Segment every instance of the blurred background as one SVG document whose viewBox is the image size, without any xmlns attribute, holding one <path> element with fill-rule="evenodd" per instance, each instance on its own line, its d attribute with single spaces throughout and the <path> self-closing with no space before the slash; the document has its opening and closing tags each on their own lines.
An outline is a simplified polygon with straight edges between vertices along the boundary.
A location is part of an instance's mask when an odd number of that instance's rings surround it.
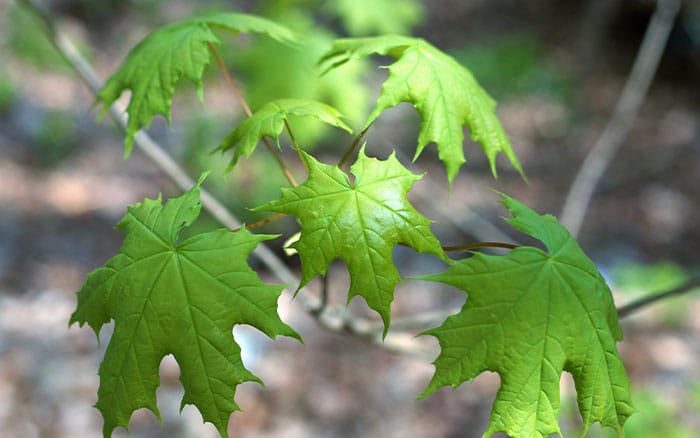
<svg viewBox="0 0 700 438">
<path fill-rule="evenodd" d="M 525 240 L 499 217 L 506 214 L 490 187 L 516 197 L 538 211 L 559 215 L 578 169 L 610 119 L 655 8 L 654 0 L 424 0 L 271 0 L 267 1 L 55 0 L 41 3 L 104 79 L 114 72 L 130 48 L 155 27 L 195 14 L 215 10 L 253 12 L 276 20 L 304 35 L 301 50 L 292 51 L 264 37 L 222 37 L 221 53 L 253 109 L 274 97 L 304 97 L 322 100 L 339 108 L 354 129 L 361 128 L 385 77 L 388 58 L 353 62 L 319 79 L 316 61 L 335 37 L 398 33 L 422 36 L 466 65 L 498 103 L 497 111 L 529 178 L 528 184 L 503 160 L 495 180 L 477 144 L 465 142 L 467 160 L 448 197 L 446 176 L 433 145 L 412 165 L 419 120 L 411 105 L 402 104 L 384 113 L 366 136 L 368 154 L 385 158 L 395 148 L 402 163 L 428 175 L 408 195 L 419 211 L 435 221 L 433 230 L 446 246 L 493 240 L 515 242 Z M 67 325 L 85 276 L 117 253 L 123 235 L 113 228 L 129 204 L 149 197 L 178 195 L 179 189 L 138 150 L 123 160 L 123 137 L 108 118 L 98 120 L 93 95 L 48 41 L 40 21 L 21 1 L 0 0 L 0 437 L 100 437 L 103 421 L 95 408 L 98 380 L 97 371 L 110 330 L 104 329 L 100 346 L 90 328 Z M 282 317 L 302 334 L 306 344 L 282 338 L 272 342 L 249 327 L 234 328 L 248 367 L 266 382 L 266 390 L 251 382 L 240 386 L 235 399 L 244 411 L 232 414 L 229 431 L 236 437 L 479 437 L 486 427 L 499 376 L 487 373 L 455 390 L 446 387 L 425 400 L 415 401 L 431 378 L 437 342 L 392 330 L 389 338 L 422 348 L 414 354 L 398 354 L 358 339 L 322 330 L 287 293 L 279 300 Z M 687 284 L 700 270 L 700 2 L 685 0 L 676 18 L 655 79 L 631 128 L 597 187 L 579 235 L 580 243 L 606 277 L 620 305 L 646 295 Z M 638 412 L 625 427 L 629 437 L 696 437 L 700 432 L 700 303 L 694 292 L 649 306 L 622 320 L 625 341 L 618 345 L 629 374 Z M 273 161 L 262 148 L 249 159 L 242 159 L 232 174 L 223 173 L 229 157 L 209 154 L 243 115 L 214 67 L 206 73 L 203 105 L 198 102 L 193 87 L 186 83 L 175 96 L 172 125 L 157 117 L 147 131 L 195 177 L 206 168 L 214 169 L 204 185 L 248 224 L 263 217 L 247 209 L 276 198 L 286 182 Z M 179 414 L 181 391 L 176 363 L 169 356 L 162 362 L 159 402 L 163 425 L 148 411 L 137 411 L 130 424 L 132 437 L 209 437 L 217 434 L 190 405 Z M 408 280 L 398 286 L 392 310 L 396 319 L 427 311 L 459 307 L 465 294 L 447 287 Z M 300 143 L 330 162 L 347 148 L 353 137 L 301 120 L 293 121 Z M 393 255 L 403 277 L 439 272 L 444 264 L 400 247 Z M 580 426 L 571 380 L 563 377 L 561 423 L 565 436 L 576 436 Z M 348 281 L 343 264 L 334 264 L 327 275 L 331 305 L 343 307 Z M 294 233 L 298 225 L 288 217 L 261 228 L 261 232 Z M 359 299 L 348 307 L 355 314 L 376 318 Z M 220 226 L 203 213 L 194 231 Z M 283 255 L 280 238 L 271 245 L 298 270 L 298 258 Z M 303 180 L 303 169 L 291 154 L 295 174 Z M 306 293 L 319 293 L 320 281 L 314 280 Z M 589 436 L 613 436 L 595 426 Z M 121 428 L 113 436 L 127 436 Z"/>
</svg>

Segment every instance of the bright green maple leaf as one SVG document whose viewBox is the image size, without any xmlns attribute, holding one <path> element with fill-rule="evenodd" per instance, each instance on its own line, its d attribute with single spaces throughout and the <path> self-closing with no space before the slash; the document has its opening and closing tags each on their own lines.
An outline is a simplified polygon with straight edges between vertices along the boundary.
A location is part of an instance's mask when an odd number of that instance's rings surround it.
<svg viewBox="0 0 700 438">
<path fill-rule="evenodd" d="M 114 427 L 128 427 L 130 416 L 137 409 L 146 407 L 160 417 L 156 402 L 156 388 L 159 384 L 159 365 L 164 355 L 173 354 L 181 369 L 181 379 L 185 392 L 181 405 L 194 404 L 205 420 L 214 424 L 222 436 L 227 436 L 227 425 L 231 413 L 239 408 L 234 401 L 235 386 L 243 382 L 260 380 L 242 365 L 239 346 L 234 341 L 232 329 L 235 324 L 250 324 L 273 338 L 277 335 L 300 337 L 295 331 L 281 321 L 277 313 L 277 303 L 282 287 L 265 285 L 247 264 L 247 257 L 257 244 L 271 236 L 254 235 L 243 229 L 235 233 L 224 229 L 196 235 L 178 243 L 180 232 L 196 219 L 200 211 L 199 184 L 181 196 L 170 200 L 163 206 L 160 199 L 149 200 L 131 207 L 117 226 L 127 234 L 118 254 L 101 267 L 92 272 L 78 294 L 78 305 L 69 322 L 88 323 L 98 334 L 102 326 L 111 320 L 115 321 L 114 330 L 99 371 L 100 381 L 96 406 L 104 417 L 104 436 L 111 436 Z"/>
<path fill-rule="evenodd" d="M 235 147 L 234 154 L 228 168 L 233 168 L 241 155 L 249 156 L 256 147 L 260 139 L 266 136 L 274 138 L 279 148 L 279 136 L 291 116 L 312 117 L 326 124 L 340 128 L 352 134 L 352 130 L 342 121 L 340 112 L 331 106 L 317 101 L 305 99 L 280 99 L 267 103 L 240 124 L 223 140 L 218 149 L 223 152 Z"/>
<path fill-rule="evenodd" d="M 488 370 L 497 372 L 501 379 L 501 387 L 495 400 L 490 423 L 484 437 L 502 431 L 513 437 L 547 437 L 551 434 L 561 434 L 558 423 L 560 375 L 564 369 L 572 374 L 576 385 L 578 405 L 583 419 L 584 433 L 596 421 L 613 428 L 622 436 L 624 422 L 633 412 L 628 379 L 616 347 L 622 337 L 611 293 L 600 273 L 564 227 L 552 216 L 538 214 L 512 198 L 504 197 L 503 203 L 513 215 L 510 224 L 544 243 L 549 253 L 534 247 L 520 247 L 503 256 L 478 254 L 454 263 L 443 273 L 422 278 L 452 285 L 468 293 L 468 298 L 460 313 L 449 317 L 441 326 L 424 332 L 437 337 L 442 350 L 435 363 L 435 375 L 421 398 L 446 385 L 457 386 Z"/>
<path fill-rule="evenodd" d="M 423 176 L 412 173 L 398 162 L 393 154 L 385 161 L 367 157 L 363 148 L 350 170 L 356 178 L 353 186 L 347 174 L 337 167 L 320 163 L 311 156 L 302 152 L 309 170 L 309 177 L 305 183 L 295 188 L 284 188 L 280 199 L 254 209 L 295 215 L 302 226 L 301 238 L 291 246 L 300 254 L 302 269 L 301 288 L 318 274 L 324 275 L 331 262 L 337 258 L 344 260 L 350 273 L 350 288 L 347 301 L 358 295 L 362 296 L 370 307 L 380 314 L 384 322 L 386 335 L 390 321 L 390 305 L 393 300 L 394 287 L 401 279 L 392 259 L 392 250 L 397 243 L 404 243 L 419 252 L 428 252 L 446 260 L 439 242 L 430 231 L 430 221 L 415 210 L 405 196 L 414 183 Z"/>
<path fill-rule="evenodd" d="M 473 140 L 480 144 L 489 161 L 492 172 L 496 176 L 496 155 L 502 151 L 517 170 L 522 174 L 521 166 L 500 123 L 494 113 L 495 102 L 479 85 L 469 71 L 451 57 L 422 39 L 391 35 L 377 37 L 344 39 L 337 40 L 332 49 L 320 61 L 329 66 L 327 70 L 337 67 L 352 59 L 375 54 L 392 56 L 398 60 L 388 67 L 389 73 L 375 107 L 368 119 L 365 128 L 369 126 L 383 111 L 402 102 L 411 102 L 422 117 L 415 159 L 419 156 L 427 144 L 436 142 L 440 159 L 446 166 L 448 179 L 451 183 L 465 160 L 463 149 L 463 125 L 468 125 Z"/>
<path fill-rule="evenodd" d="M 240 32 L 265 34 L 280 42 L 290 43 L 296 40 L 291 31 L 269 20 L 252 15 L 237 13 L 218 13 L 190 19 L 163 27 L 151 33 L 132 49 L 118 70 L 108 80 L 97 96 L 103 105 L 104 111 L 115 102 L 126 89 L 131 89 L 131 95 L 127 110 L 129 116 L 125 141 L 125 155 L 129 156 L 136 133 L 144 126 L 148 125 L 155 115 L 160 114 L 164 116 L 170 121 L 170 108 L 176 84 L 183 78 L 194 83 L 201 101 L 202 95 L 202 76 L 204 69 L 210 61 L 211 54 L 208 43 L 220 44 L 220 40 L 213 34 L 213 29 L 223 29 L 236 34 Z"/>
</svg>

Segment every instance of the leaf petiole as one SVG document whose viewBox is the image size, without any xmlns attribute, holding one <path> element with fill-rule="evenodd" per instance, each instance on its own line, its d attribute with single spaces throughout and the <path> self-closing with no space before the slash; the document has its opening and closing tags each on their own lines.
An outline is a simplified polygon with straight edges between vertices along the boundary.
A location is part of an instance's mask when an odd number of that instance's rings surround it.
<svg viewBox="0 0 700 438">
<path fill-rule="evenodd" d="M 287 131 L 290 137 L 291 142 L 294 149 L 297 153 L 299 157 L 307 172 L 308 174 L 308 166 L 306 162 L 301 154 L 301 149 L 294 135 L 290 125 L 289 124 L 287 119 L 284 119 L 284 124 Z"/>
<path fill-rule="evenodd" d="M 251 224 L 245 225 L 245 229 L 249 231 L 251 230 L 267 224 L 273 222 L 286 216 L 286 214 L 278 213 L 268 217 L 260 220 Z M 241 229 L 241 227 L 239 227 L 231 231 L 235 232 Z"/>
<path fill-rule="evenodd" d="M 340 168 L 348 161 L 357 148 L 360 142 L 371 125 L 369 124 L 357 135 L 353 142 L 345 153 L 342 157 L 337 166 Z"/>
<path fill-rule="evenodd" d="M 238 101 L 247 117 L 251 116 L 252 112 L 240 90 L 235 83 L 218 52 L 215 45 L 211 42 L 208 42 L 209 47 L 221 71 L 224 76 L 229 87 Z M 262 139 L 268 149 L 278 163 L 283 173 L 292 187 L 297 187 L 298 183 L 283 160 L 279 153 L 275 150 L 274 146 L 268 138 L 264 137 Z"/>
</svg>

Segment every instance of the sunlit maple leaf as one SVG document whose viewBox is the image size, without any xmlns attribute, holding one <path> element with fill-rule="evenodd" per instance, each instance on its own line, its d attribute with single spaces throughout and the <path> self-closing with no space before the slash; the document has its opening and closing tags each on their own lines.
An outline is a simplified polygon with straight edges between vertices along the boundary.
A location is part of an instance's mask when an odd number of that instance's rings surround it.
<svg viewBox="0 0 700 438">
<path fill-rule="evenodd" d="M 405 195 L 421 176 L 414 174 L 400 164 L 393 154 L 385 161 L 367 157 L 362 149 L 358 159 L 351 167 L 351 173 L 356 177 L 354 185 L 350 181 L 347 174 L 337 167 L 320 163 L 311 156 L 302 152 L 309 170 L 309 177 L 305 183 L 295 188 L 284 188 L 280 199 L 261 206 L 255 210 L 272 211 L 296 216 L 302 227 L 300 240 L 291 245 L 300 255 L 302 266 L 301 288 L 318 274 L 324 275 L 331 262 L 338 257 L 346 262 L 350 275 L 349 300 L 357 295 L 362 296 L 371 308 L 377 311 L 383 319 L 386 333 L 390 322 L 390 306 L 394 296 L 394 288 L 400 277 L 392 259 L 392 248 L 400 242 L 420 252 L 428 252 L 446 260 L 439 242 L 430 230 L 430 221 L 412 207 Z"/>
<path fill-rule="evenodd" d="M 468 125 L 472 140 L 478 142 L 489 160 L 492 172 L 496 176 L 496 157 L 499 152 L 503 152 L 515 168 L 522 174 L 521 166 L 500 123 L 494 113 L 495 101 L 482 89 L 468 70 L 451 57 L 422 39 L 393 35 L 376 37 L 339 39 L 321 61 L 329 70 L 337 67 L 352 59 L 374 54 L 387 55 L 397 59 L 388 67 L 389 75 L 384 83 L 376 105 L 369 117 L 365 127 L 369 126 L 383 111 L 402 102 L 411 102 L 422 117 L 415 158 L 419 157 L 425 146 L 432 142 L 437 144 L 439 157 L 446 167 L 448 179 L 451 183 L 465 160 L 463 149 L 463 126 Z"/>
<path fill-rule="evenodd" d="M 181 370 L 181 379 L 185 392 L 181 405 L 195 404 L 206 421 L 213 423 L 223 436 L 227 436 L 227 425 L 231 413 L 239 408 L 234 401 L 235 386 L 246 381 L 262 382 L 242 365 L 239 347 L 234 340 L 231 330 L 235 324 L 246 324 L 256 327 L 271 337 L 282 335 L 300 338 L 296 332 L 281 321 L 277 313 L 277 303 L 282 287 L 265 285 L 247 264 L 247 257 L 258 243 L 272 236 L 254 235 L 243 229 L 235 233 L 222 229 L 193 236 L 182 242 L 177 241 L 181 231 L 196 219 L 201 209 L 198 183 L 194 188 L 162 205 L 160 198 L 131 206 L 117 227 L 127 233 L 119 253 L 91 274 L 78 294 L 78 305 L 69 323 L 89 324 L 98 334 L 103 325 L 114 319 L 114 330 L 99 371 L 100 381 L 96 406 L 104 416 L 104 436 L 110 436 L 114 428 L 120 426 L 127 428 L 132 412 L 144 406 L 160 417 L 156 402 L 156 388 L 159 384 L 159 365 L 164 355 L 173 354 Z"/>
<path fill-rule="evenodd" d="M 509 222 L 516 228 L 540 240 L 547 247 L 547 252 L 535 247 L 520 247 L 505 255 L 478 255 L 453 263 L 444 273 L 422 278 L 452 285 L 467 293 L 467 300 L 460 313 L 449 317 L 441 326 L 424 332 L 438 338 L 441 352 L 435 363 L 435 375 L 422 396 L 426 396 L 445 385 L 457 386 L 485 371 L 495 371 L 501 376 L 501 387 L 494 403 L 490 424 L 484 436 L 503 431 L 513 438 L 548 437 L 552 434 L 561 434 L 557 421 L 560 402 L 559 386 L 562 371 L 570 371 L 576 385 L 578 405 L 583 420 L 584 432 L 596 421 L 613 428 L 622 436 L 624 422 L 633 412 L 628 379 L 616 347 L 622 336 L 610 290 L 594 265 L 564 227 L 552 215 L 541 216 L 512 198 L 505 197 L 503 202 L 514 217 Z"/>
</svg>

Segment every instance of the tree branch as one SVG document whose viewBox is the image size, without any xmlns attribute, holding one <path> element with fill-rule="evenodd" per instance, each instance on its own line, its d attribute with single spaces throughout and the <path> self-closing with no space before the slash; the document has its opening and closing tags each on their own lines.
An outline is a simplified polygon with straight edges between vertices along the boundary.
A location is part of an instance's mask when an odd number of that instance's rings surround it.
<svg viewBox="0 0 700 438">
<path fill-rule="evenodd" d="M 656 8 L 648 26 L 633 66 L 612 115 L 600 136 L 588 154 L 575 178 L 565 201 L 559 220 L 575 238 L 578 234 L 595 189 L 608 166 L 627 135 L 653 80 L 680 5 L 680 0 L 657 0 Z"/>
</svg>

